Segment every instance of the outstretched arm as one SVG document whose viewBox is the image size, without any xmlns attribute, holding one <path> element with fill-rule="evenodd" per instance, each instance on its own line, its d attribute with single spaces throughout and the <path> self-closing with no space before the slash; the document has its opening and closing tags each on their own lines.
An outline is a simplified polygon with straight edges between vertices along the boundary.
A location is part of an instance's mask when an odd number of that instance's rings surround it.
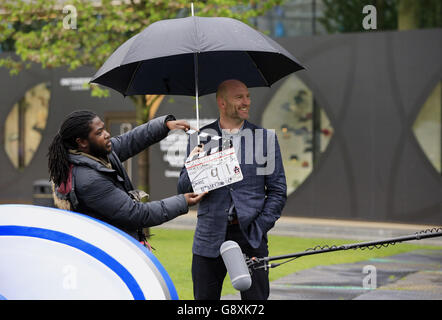
<svg viewBox="0 0 442 320">
<path fill-rule="evenodd" d="M 178 129 L 187 130 L 191 127 L 189 125 L 186 121 L 180 120 L 175 120 L 174 116 L 171 115 L 167 116 L 162 116 L 151 120 L 146 123 L 139 126 L 126 133 L 116 137 L 111 138 L 112 148 L 122 162 L 144 150 L 150 146 L 160 141 L 166 137 L 170 130 L 174 130 Z"/>
<path fill-rule="evenodd" d="M 134 229 L 159 225 L 180 215 L 188 212 L 188 207 L 194 205 L 200 201 L 205 194 L 198 195 L 193 193 L 182 194 L 170 197 L 157 201 L 153 201 L 144 203 L 135 201 L 122 189 L 115 187 L 115 184 L 109 179 L 92 170 L 88 170 L 87 174 L 82 175 L 84 179 L 76 181 L 76 194 L 82 205 L 88 208 L 108 221 L 124 227 L 128 229 Z"/>
</svg>

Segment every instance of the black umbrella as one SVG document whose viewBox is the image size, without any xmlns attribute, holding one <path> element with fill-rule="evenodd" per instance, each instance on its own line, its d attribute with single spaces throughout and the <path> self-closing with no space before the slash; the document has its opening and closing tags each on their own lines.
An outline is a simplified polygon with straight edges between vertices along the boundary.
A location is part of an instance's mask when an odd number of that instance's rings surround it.
<svg viewBox="0 0 442 320">
<path fill-rule="evenodd" d="M 198 97 L 215 92 L 222 81 L 229 79 L 238 79 L 250 87 L 271 86 L 274 82 L 291 73 L 304 68 L 295 57 L 277 43 L 262 33 L 235 19 L 219 17 L 193 17 L 164 20 L 153 23 L 121 45 L 109 58 L 92 78 L 91 83 L 97 83 L 115 89 L 124 95 L 159 94 L 168 94 L 196 96 L 198 113 Z"/>
</svg>

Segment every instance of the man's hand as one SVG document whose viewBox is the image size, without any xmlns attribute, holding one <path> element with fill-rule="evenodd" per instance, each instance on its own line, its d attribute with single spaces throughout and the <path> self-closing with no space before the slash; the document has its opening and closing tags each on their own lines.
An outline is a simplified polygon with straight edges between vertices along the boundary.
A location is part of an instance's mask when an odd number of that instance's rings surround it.
<svg viewBox="0 0 442 320">
<path fill-rule="evenodd" d="M 188 122 L 184 120 L 172 120 L 166 122 L 166 126 L 170 129 L 168 130 L 174 130 L 178 129 L 186 131 L 190 129 L 190 126 Z"/>
<path fill-rule="evenodd" d="M 198 193 L 185 193 L 184 196 L 189 207 L 194 205 L 201 201 L 202 199 L 208 192 L 203 192 L 205 193 L 196 194 Z"/>
<path fill-rule="evenodd" d="M 194 155 L 204 151 L 203 146 L 204 145 L 200 144 L 198 145 L 190 152 L 189 157 L 195 156 Z"/>
</svg>

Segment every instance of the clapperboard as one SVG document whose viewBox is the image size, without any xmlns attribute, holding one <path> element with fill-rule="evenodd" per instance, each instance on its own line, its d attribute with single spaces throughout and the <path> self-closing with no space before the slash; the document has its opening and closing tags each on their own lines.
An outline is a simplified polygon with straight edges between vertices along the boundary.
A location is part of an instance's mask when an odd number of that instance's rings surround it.
<svg viewBox="0 0 442 320">
<path fill-rule="evenodd" d="M 188 158 L 185 163 L 189 178 L 195 193 L 200 193 L 213 190 L 242 180 L 243 176 L 240 167 L 235 151 L 230 142 L 230 140 L 227 140 L 229 146 L 228 148 L 216 147 L 200 153 Z M 199 138 L 206 138 L 209 134 L 203 132 L 199 134 Z M 224 138 L 211 135 L 211 139 L 217 141 Z M 197 131 L 189 130 L 186 132 L 190 135 L 195 133 Z M 226 142 L 221 145 L 226 146 Z"/>
</svg>

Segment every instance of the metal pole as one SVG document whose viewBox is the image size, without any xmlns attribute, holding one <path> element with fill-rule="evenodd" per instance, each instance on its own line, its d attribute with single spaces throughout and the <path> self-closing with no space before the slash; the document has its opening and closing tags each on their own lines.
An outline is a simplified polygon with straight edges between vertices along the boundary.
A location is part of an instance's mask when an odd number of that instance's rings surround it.
<svg viewBox="0 0 442 320">
<path fill-rule="evenodd" d="M 196 121 L 197 121 L 196 125 L 196 129 L 199 130 L 199 106 L 198 99 L 199 101 L 198 92 L 198 53 L 194 53 L 194 64 L 195 82 L 195 90 L 196 108 Z M 199 134 L 198 137 L 198 145 L 200 141 L 199 140 Z"/>
<path fill-rule="evenodd" d="M 194 65 L 195 85 L 195 89 L 196 109 L 196 129 L 199 130 L 199 108 L 198 83 L 198 54 L 196 51 L 194 54 Z M 192 2 L 191 4 L 191 12 L 193 18 L 194 16 L 194 6 Z M 200 142 L 200 138 L 198 134 L 198 146 Z"/>
</svg>

